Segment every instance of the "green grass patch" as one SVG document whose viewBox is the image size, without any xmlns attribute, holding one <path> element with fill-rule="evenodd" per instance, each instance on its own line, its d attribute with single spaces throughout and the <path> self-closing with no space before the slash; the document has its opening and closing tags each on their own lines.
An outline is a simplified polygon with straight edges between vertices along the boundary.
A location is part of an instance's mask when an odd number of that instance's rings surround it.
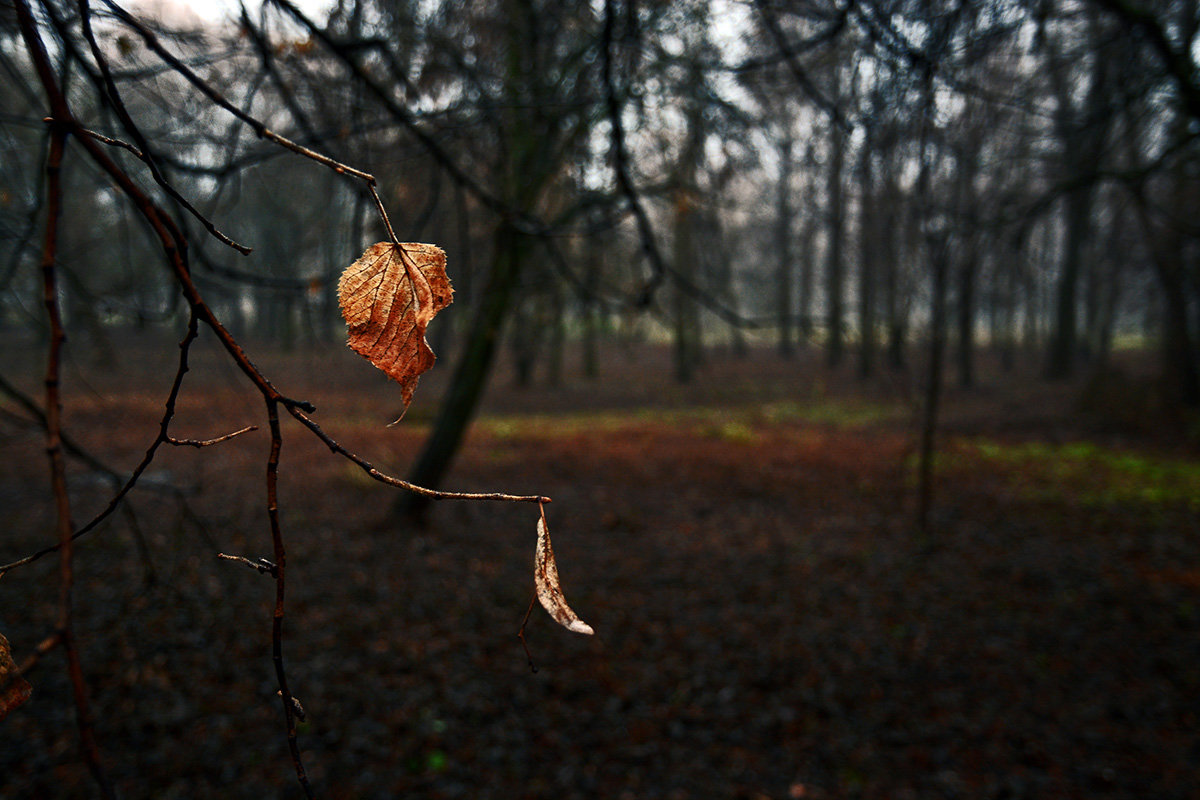
<svg viewBox="0 0 1200 800">
<path fill-rule="evenodd" d="M 967 447 L 982 458 L 1010 469 L 1013 477 L 1027 494 L 1039 497 L 1069 500 L 1091 506 L 1129 505 L 1155 507 L 1184 505 L 1193 510 L 1200 510 L 1200 462 L 1110 448 L 1088 441 L 1053 444 L 1042 442 L 1010 444 L 981 439 L 968 442 Z"/>
<path fill-rule="evenodd" d="M 761 412 L 769 422 L 805 422 L 842 428 L 860 428 L 902 420 L 908 413 L 901 404 L 886 405 L 862 401 L 840 400 L 819 400 L 809 403 L 790 401 L 773 403 L 762 407 Z"/>
<path fill-rule="evenodd" d="M 803 423 L 841 428 L 860 428 L 899 420 L 905 412 L 901 407 L 853 401 L 836 401 L 822 400 L 810 403 L 788 401 L 732 407 L 643 408 L 612 411 L 589 411 L 576 413 L 488 416 L 480 417 L 475 424 L 479 430 L 499 439 L 522 438 L 528 436 L 567 436 L 581 433 L 614 432 L 636 427 L 650 426 L 688 430 L 700 436 L 753 444 L 759 440 L 762 430 L 773 425 Z"/>
</svg>

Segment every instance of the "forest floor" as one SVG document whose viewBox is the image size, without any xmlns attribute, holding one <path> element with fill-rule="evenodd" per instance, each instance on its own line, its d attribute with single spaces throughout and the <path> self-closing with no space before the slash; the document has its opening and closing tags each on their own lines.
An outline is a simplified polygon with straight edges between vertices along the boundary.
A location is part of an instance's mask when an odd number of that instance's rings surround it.
<svg viewBox="0 0 1200 800">
<path fill-rule="evenodd" d="M 1050 384 L 983 365 L 978 388 L 946 392 L 932 530 L 915 530 L 915 378 L 899 372 L 860 382 L 852 365 L 831 373 L 814 352 L 786 361 L 765 350 L 741 359 L 715 353 L 688 387 L 673 384 L 665 351 L 612 348 L 594 381 L 571 376 L 558 388 L 517 389 L 501 369 L 444 489 L 543 494 L 566 599 L 597 634 L 570 634 L 536 608 L 526 631 L 535 674 L 516 635 L 532 596 L 536 505 L 441 501 L 421 528 L 390 515 L 396 495 L 284 419 L 280 505 L 288 568 L 284 651 L 290 687 L 308 712 L 298 738 L 316 792 L 328 798 L 1200 798 L 1200 450 L 1184 424 L 1161 413 L 1131 359 L 1122 379 Z M 123 798 L 300 796 L 287 750 L 271 657 L 273 580 L 216 553 L 272 558 L 263 491 L 268 438 L 263 429 L 209 448 L 164 448 L 124 510 L 77 546 L 76 624 L 104 764 Z M 332 349 L 255 357 L 284 394 L 312 401 L 324 430 L 381 467 L 402 476 L 419 450 L 449 363 L 424 378 L 405 421 L 393 427 L 399 392 L 352 352 Z M 68 363 L 66 425 L 83 446 L 122 473 L 131 469 L 156 433 L 177 350 L 128 353 L 100 371 Z M 60 652 L 31 670 L 32 698 L 0 722 L 0 798 L 92 797 Z M 0 402 L 0 563 L 25 555 L 54 538 L 43 445 L 12 402 Z M 263 405 L 228 364 L 202 348 L 195 355 L 171 433 L 205 439 L 253 424 L 265 428 Z M 58 561 L 52 555 L 0 579 L 0 627 L 20 662 L 55 625 Z M 112 492 L 103 476 L 73 462 L 70 481 L 76 522 L 91 518 Z M 13 380 L 19 354 L 9 348 L 2 373 Z M 36 371 L 21 386 L 37 393 Z"/>
</svg>

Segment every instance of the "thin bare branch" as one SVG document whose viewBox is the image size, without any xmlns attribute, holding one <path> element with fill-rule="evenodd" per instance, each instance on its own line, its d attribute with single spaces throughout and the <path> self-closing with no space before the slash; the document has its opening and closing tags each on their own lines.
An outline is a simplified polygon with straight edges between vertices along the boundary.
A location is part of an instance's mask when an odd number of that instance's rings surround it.
<svg viewBox="0 0 1200 800">
<path fill-rule="evenodd" d="M 231 555 L 223 553 L 218 553 L 218 558 L 240 562 L 253 569 L 264 574 L 270 574 L 274 577 L 277 572 L 277 565 L 269 560 L 264 558 L 260 558 L 254 561 L 242 556 Z"/>
<path fill-rule="evenodd" d="M 180 360 L 165 406 L 165 410 L 160 422 L 158 435 L 148 448 L 142 459 L 121 487 L 113 496 L 104 509 L 85 525 L 71 535 L 72 542 L 93 530 L 113 513 L 137 483 L 154 458 L 159 447 L 170 439 L 168 429 L 175 412 L 175 406 L 184 377 L 188 370 L 188 355 L 191 345 L 198 335 L 197 316 L 193 313 L 190 317 L 186 335 L 180 343 Z M 0 578 L 13 569 L 27 565 L 50 553 L 58 551 L 61 547 L 60 543 L 45 548 L 17 561 L 0 566 Z"/>
<path fill-rule="evenodd" d="M 190 439 L 179 439 L 169 436 L 165 438 L 166 443 L 177 446 L 189 446 L 197 448 L 207 447 L 227 441 L 233 438 L 246 433 L 258 430 L 258 426 L 250 425 L 236 431 L 214 438 L 204 440 Z"/>
<path fill-rule="evenodd" d="M 139 142 L 140 149 L 114 139 L 102 138 L 106 143 L 125 147 L 148 167 L 156 183 L 194 217 L 215 238 L 244 255 L 251 253 L 252 248 L 239 244 L 216 228 L 215 224 L 199 211 L 167 180 L 150 154 L 147 142 L 125 107 L 111 72 L 108 62 L 96 40 L 91 25 L 91 13 L 88 0 L 80 0 L 79 6 L 83 33 L 89 44 L 93 56 L 100 71 L 111 106 L 124 126 Z M 85 129 L 79 129 L 79 133 L 93 134 Z"/>
<path fill-rule="evenodd" d="M 286 553 L 279 516 L 278 501 L 278 470 L 282 445 L 282 436 L 279 422 L 278 401 L 268 398 L 266 402 L 271 442 L 267 465 L 266 498 L 268 515 L 274 550 L 275 569 L 272 573 L 276 584 L 276 600 L 273 613 L 272 636 L 272 649 L 275 671 L 284 712 L 287 740 L 297 778 L 307 796 L 311 799 L 314 795 L 305 771 L 297 739 L 296 722 L 296 705 L 287 685 L 282 646 L 285 603 Z"/>
<path fill-rule="evenodd" d="M 44 398 L 46 450 L 56 511 L 56 526 L 60 551 L 59 564 L 59 605 L 57 625 L 58 638 L 64 650 L 74 703 L 82 756 L 101 793 L 106 797 L 115 797 L 102 765 L 94 730 L 87 689 L 73 627 L 74 554 L 72 544 L 71 504 L 68 492 L 61 434 L 62 410 L 60 387 L 61 351 L 66 338 L 58 302 L 58 286 L 55 269 L 57 258 L 58 234 L 64 194 L 61 172 L 69 127 L 56 125 L 52 128 L 50 147 L 45 169 L 47 185 L 47 202 L 44 241 L 40 266 L 43 302 L 50 328 L 50 340 L 47 348 Z M 22 35 L 31 51 L 41 46 L 28 8 L 23 1 L 15 4 Z"/>
</svg>

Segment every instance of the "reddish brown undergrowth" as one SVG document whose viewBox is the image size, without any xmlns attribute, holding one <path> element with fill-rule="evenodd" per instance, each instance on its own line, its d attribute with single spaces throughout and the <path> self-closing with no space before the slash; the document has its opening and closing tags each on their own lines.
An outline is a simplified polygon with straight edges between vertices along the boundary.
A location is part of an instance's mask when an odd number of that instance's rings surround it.
<svg viewBox="0 0 1200 800">
<path fill-rule="evenodd" d="M 567 635 L 542 614 L 526 633 L 539 672 L 531 674 L 515 632 L 532 596 L 533 518 L 526 507 L 442 502 L 422 530 L 387 517 L 394 491 L 366 479 L 285 420 L 280 500 L 289 549 L 289 610 L 285 642 L 291 688 L 308 712 L 299 734 L 314 785 L 323 797 L 665 798 L 962 797 L 1193 798 L 1200 783 L 1200 639 L 1200 522 L 1187 495 L 1194 453 L 1078 414 L 1077 389 L 990 378 L 980 390 L 950 393 L 934 535 L 922 540 L 912 530 L 911 423 L 900 377 L 867 384 L 819 369 L 816 357 L 786 363 L 762 352 L 742 362 L 716 358 L 688 390 L 672 385 L 663 355 L 646 350 L 609 358 L 601 380 L 518 392 L 501 373 L 447 488 L 545 493 L 562 579 L 575 609 L 597 630 L 594 638 Z M 294 790 L 270 663 L 270 579 L 215 554 L 271 555 L 261 488 L 267 439 L 260 431 L 203 451 L 164 451 L 124 514 L 80 542 L 77 555 L 77 632 L 109 773 L 124 797 L 290 797 Z M 350 352 L 264 355 L 260 366 L 291 394 L 315 402 L 324 428 L 368 457 L 401 472 L 414 456 L 445 370 L 430 372 L 403 425 L 385 429 L 398 407 L 396 393 Z M 0 724 L 0 797 L 89 797 L 61 665 L 52 656 L 29 675 L 34 697 Z M 118 372 L 70 384 L 67 429 L 117 470 L 128 469 L 154 434 L 164 382 L 148 359 L 133 380 Z M 24 555 L 52 536 L 39 434 L 4 418 L 0 494 L 6 518 L 0 561 Z M 260 404 L 228 370 L 198 354 L 177 415 L 177 436 L 215 436 L 257 421 Z M 20 660 L 54 622 L 54 569 L 47 558 L 0 580 L 0 627 Z M 96 509 L 110 490 L 101 477 L 75 465 L 71 484 L 79 509 Z M 1158 494 L 1122 481 L 1184 487 Z"/>
</svg>

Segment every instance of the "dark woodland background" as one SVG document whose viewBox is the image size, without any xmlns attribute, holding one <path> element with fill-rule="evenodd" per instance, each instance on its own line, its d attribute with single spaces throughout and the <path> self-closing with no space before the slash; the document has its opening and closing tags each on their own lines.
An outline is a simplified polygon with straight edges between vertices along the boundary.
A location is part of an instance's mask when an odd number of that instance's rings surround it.
<svg viewBox="0 0 1200 800">
<path fill-rule="evenodd" d="M 1197 798 L 1200 794 L 1200 9 L 1195 0 L 934 0 L 593 2 L 346 0 L 320 7 L 275 1 L 202 17 L 180 3 L 0 2 L 0 627 L 14 663 L 1 659 L 0 797 L 371 797 L 838 798 L 842 797 Z M 456 301 L 429 326 L 438 360 L 400 424 L 400 389 L 346 346 L 336 278 L 371 243 L 388 239 L 380 203 L 400 241 L 435 242 L 446 251 Z M 428 498 L 373 480 L 359 462 L 432 489 L 544 496 L 567 599 L 597 635 L 569 634 L 536 607 L 524 632 L 536 673 L 517 635 L 532 597 L 536 504 Z M 108 510 L 72 547 L 21 563 Z"/>
</svg>

